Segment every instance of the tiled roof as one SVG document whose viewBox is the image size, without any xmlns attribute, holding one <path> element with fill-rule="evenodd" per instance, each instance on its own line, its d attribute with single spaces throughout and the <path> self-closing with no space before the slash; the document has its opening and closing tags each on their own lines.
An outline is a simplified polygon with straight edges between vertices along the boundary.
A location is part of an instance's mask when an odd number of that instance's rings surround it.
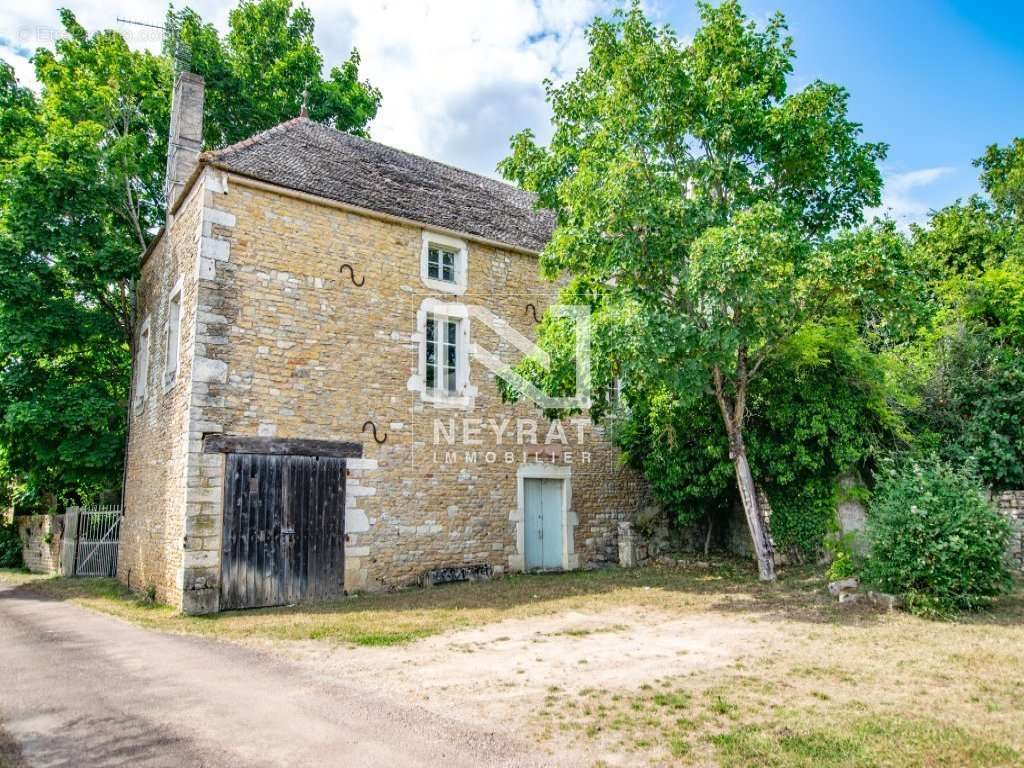
<svg viewBox="0 0 1024 768">
<path fill-rule="evenodd" d="M 540 251 L 549 239 L 555 223 L 551 212 L 534 208 L 535 196 L 516 187 L 333 129 L 300 116 L 236 144 L 206 154 L 203 159 L 219 167 L 266 182 L 363 208 L 463 233 L 533 251 Z"/>
</svg>

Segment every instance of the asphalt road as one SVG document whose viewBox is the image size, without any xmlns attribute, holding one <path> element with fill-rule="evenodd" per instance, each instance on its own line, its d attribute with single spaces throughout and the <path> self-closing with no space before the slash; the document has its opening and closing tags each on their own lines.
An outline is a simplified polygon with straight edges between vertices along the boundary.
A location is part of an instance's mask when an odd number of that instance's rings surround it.
<svg viewBox="0 0 1024 768">
<path fill-rule="evenodd" d="M 350 766 L 354 768 L 413 766 L 532 766 L 546 763 L 506 735 L 487 732 L 486 726 L 445 719 L 416 706 L 396 705 L 372 690 L 322 678 L 315 669 L 290 664 L 279 657 L 229 643 L 149 631 L 72 604 L 44 599 L 24 588 L 0 587 L 0 735 L 9 747 L 0 751 L 0 763 L 47 768 L 54 766 L 175 766 Z"/>
</svg>

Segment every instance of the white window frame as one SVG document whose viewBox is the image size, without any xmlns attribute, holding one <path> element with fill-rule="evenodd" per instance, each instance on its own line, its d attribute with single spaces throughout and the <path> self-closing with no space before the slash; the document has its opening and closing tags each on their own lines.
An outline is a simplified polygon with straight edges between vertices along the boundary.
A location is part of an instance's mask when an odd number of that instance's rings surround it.
<svg viewBox="0 0 1024 768">
<path fill-rule="evenodd" d="M 134 406 L 136 410 L 141 410 L 145 403 L 148 387 L 150 353 L 152 341 L 150 330 L 150 319 L 147 315 L 140 327 L 136 355 L 136 368 L 134 372 L 135 379 Z"/>
<path fill-rule="evenodd" d="M 181 345 L 182 297 L 182 279 L 178 279 L 168 296 L 165 336 L 165 364 L 163 374 L 163 382 L 165 391 L 172 387 L 177 379 L 180 368 Z M 171 308 L 177 304 L 177 317 L 172 323 Z M 175 348 L 172 355 L 171 345 L 172 335 L 172 326 L 174 330 Z"/>
<path fill-rule="evenodd" d="M 420 392 L 422 401 L 434 404 L 439 407 L 470 409 L 478 390 L 471 385 L 469 378 L 470 366 L 469 360 L 470 344 L 470 320 L 467 306 L 457 303 L 448 303 L 432 299 L 425 299 L 417 313 L 417 332 L 414 338 L 418 343 L 418 363 L 416 371 L 409 384 L 409 389 Z M 426 331 L 428 317 L 432 317 L 441 323 L 454 320 L 458 323 L 456 339 L 456 367 L 455 371 L 456 385 L 454 392 L 436 388 L 427 389 L 427 335 Z"/>
<path fill-rule="evenodd" d="M 465 241 L 449 236 L 423 230 L 420 264 L 421 268 L 421 280 L 430 290 L 458 295 L 465 293 L 468 285 L 468 248 Z M 429 276 L 429 252 L 432 246 L 438 246 L 454 253 L 454 280 L 450 281 Z"/>
</svg>

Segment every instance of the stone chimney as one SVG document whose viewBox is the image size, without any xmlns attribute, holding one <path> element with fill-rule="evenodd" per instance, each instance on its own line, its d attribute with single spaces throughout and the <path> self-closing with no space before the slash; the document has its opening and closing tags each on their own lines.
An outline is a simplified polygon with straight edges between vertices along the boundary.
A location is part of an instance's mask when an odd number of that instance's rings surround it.
<svg viewBox="0 0 1024 768">
<path fill-rule="evenodd" d="M 165 188 L 165 200 L 169 211 L 181 193 L 187 180 L 197 165 L 202 148 L 203 118 L 205 82 L 201 76 L 190 72 L 181 72 L 176 77 L 172 99 Z"/>
</svg>

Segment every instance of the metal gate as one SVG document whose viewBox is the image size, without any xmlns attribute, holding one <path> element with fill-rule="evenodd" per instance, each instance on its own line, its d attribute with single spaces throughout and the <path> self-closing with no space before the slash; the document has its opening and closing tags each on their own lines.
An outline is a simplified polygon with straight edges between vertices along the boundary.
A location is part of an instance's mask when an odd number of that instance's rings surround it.
<svg viewBox="0 0 1024 768">
<path fill-rule="evenodd" d="M 118 506 L 102 506 L 88 508 L 74 507 L 66 509 L 61 551 L 61 571 L 66 576 L 93 576 L 116 577 L 120 526 L 123 511 Z"/>
<path fill-rule="evenodd" d="M 339 595 L 343 592 L 344 562 L 345 460 L 338 458 L 234 453 L 227 455 L 226 464 L 220 606 L 223 610 L 286 604 L 305 599 L 321 599 Z"/>
</svg>

